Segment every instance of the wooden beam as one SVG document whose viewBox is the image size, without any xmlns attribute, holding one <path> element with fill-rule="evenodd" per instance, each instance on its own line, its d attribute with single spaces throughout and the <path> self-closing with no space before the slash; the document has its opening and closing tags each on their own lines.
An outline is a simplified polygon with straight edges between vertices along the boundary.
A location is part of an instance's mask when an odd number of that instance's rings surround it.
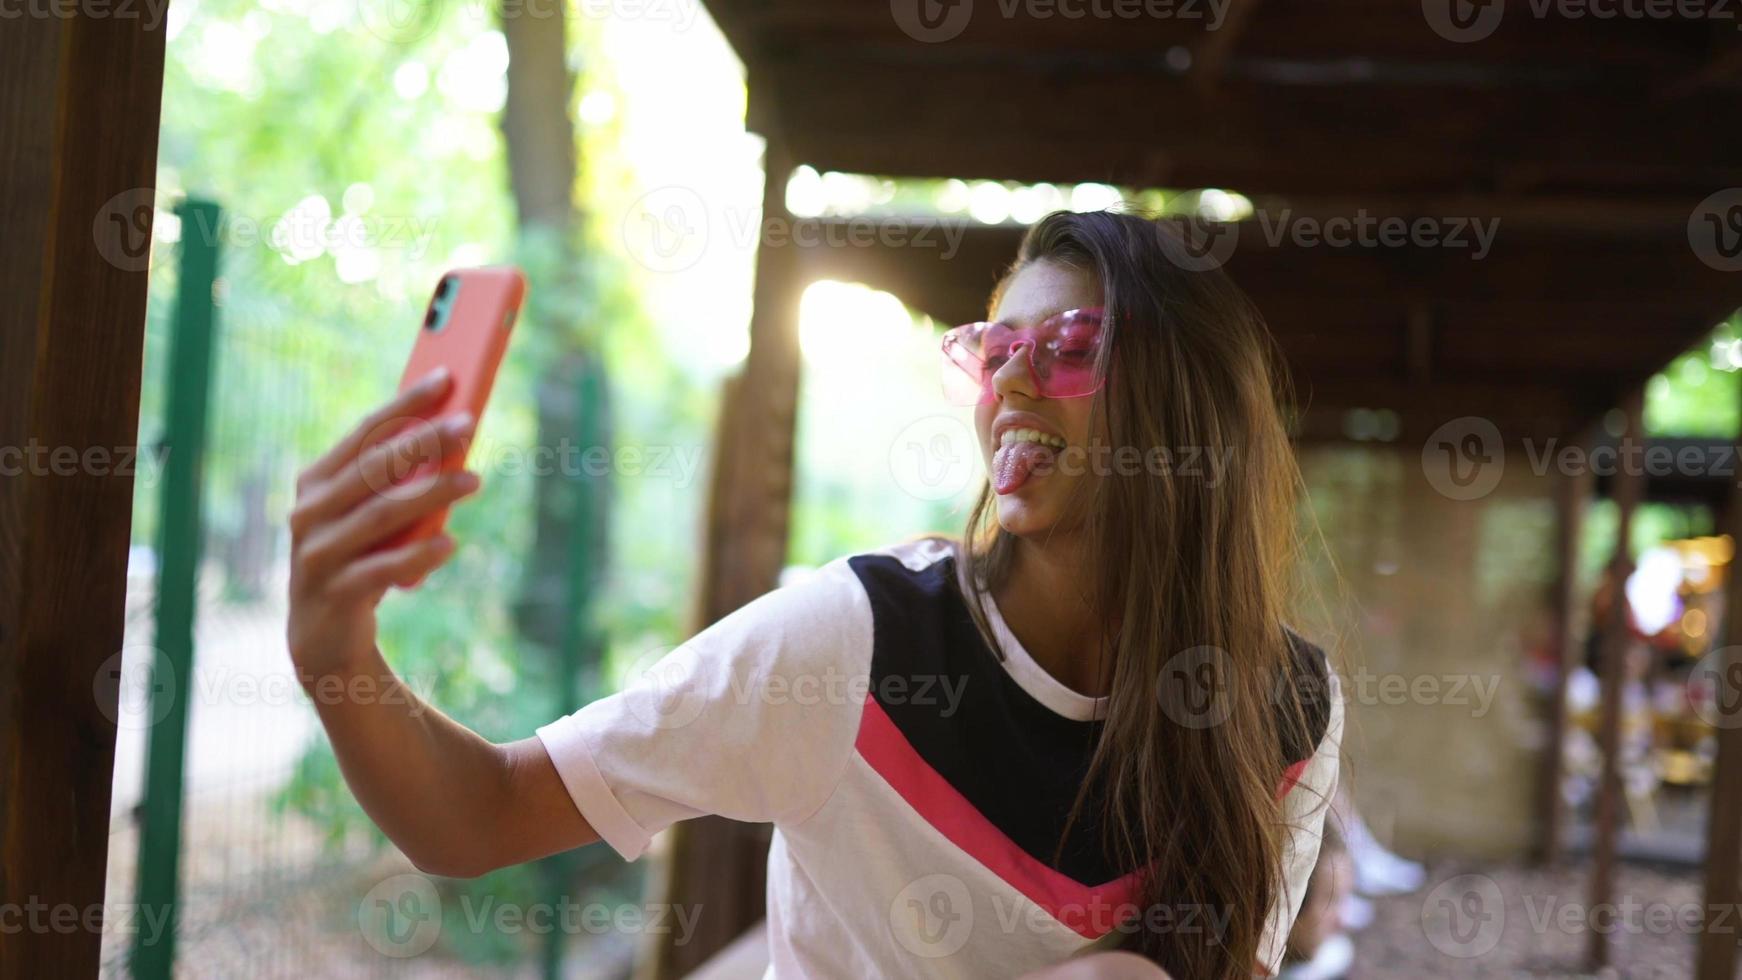
<svg viewBox="0 0 1742 980">
<path fill-rule="evenodd" d="M 1405 345 L 1407 353 L 1406 380 L 1413 385 L 1427 384 L 1431 381 L 1433 372 L 1435 324 L 1432 312 L 1424 302 L 1411 305 L 1407 320 Z"/>
<path fill-rule="evenodd" d="M 1567 808 L 1562 786 L 1565 773 L 1564 748 L 1568 723 L 1567 691 L 1569 678 L 1583 658 L 1586 623 L 1580 613 L 1582 593 L 1578 579 L 1578 558 L 1585 517 L 1594 490 L 1594 474 L 1589 466 L 1575 472 L 1559 474 L 1556 481 L 1556 568 L 1553 648 L 1556 652 L 1556 669 L 1550 693 L 1548 735 L 1543 750 L 1543 767 L 1539 792 L 1539 837 L 1537 859 L 1548 868 L 1558 867 L 1563 855 L 1566 827 Z M 1589 445 L 1588 433 L 1583 440 Z"/>
<path fill-rule="evenodd" d="M 1242 34 L 1252 22 L 1254 11 L 1259 7 L 1259 0 L 1229 0 L 1223 22 L 1213 29 L 1209 29 L 1193 48 L 1190 79 L 1201 95 L 1212 96 L 1223 78 Z"/>
<path fill-rule="evenodd" d="M 1507 18 L 1502 28 L 1478 43 L 1456 44 L 1436 34 L 1423 19 L 1420 5 L 1383 0 L 1323 0 L 1312 3 L 1270 3 L 1242 30 L 1238 50 L 1244 61 L 1259 68 L 1278 62 L 1373 74 L 1402 65 L 1423 76 L 1505 80 L 1517 76 L 1586 76 L 1600 72 L 1630 78 L 1670 78 L 1696 70 L 1709 46 L 1710 22 L 1691 17 L 1598 19 L 1556 16 Z M 813 0 L 709 0 L 708 9 L 747 64 L 794 49 L 890 50 L 923 59 L 929 47 L 956 58 L 1071 56 L 1077 58 L 1161 57 L 1170 46 L 1194 44 L 1203 33 L 1209 14 L 1204 5 L 1175 4 L 1162 16 L 1149 15 L 1139 5 L 1122 17 L 1107 3 L 1098 17 L 1087 0 L 1069 0 L 1016 7 L 1011 16 L 990 3 L 975 6 L 959 32 L 935 41 L 920 41 L 904 32 L 886 4 L 818 3 Z"/>
<path fill-rule="evenodd" d="M 1721 125 L 1733 115 L 1733 101 L 1722 91 L 1692 96 L 1650 113 L 1616 114 L 1611 107 L 1638 92 L 1601 77 L 1575 86 L 1524 83 L 1466 87 L 1408 83 L 1367 84 L 1359 78 L 1298 85 L 1267 76 L 1228 77 L 1212 104 L 1165 66 L 1108 60 L 1040 64 L 1019 57 L 947 58 L 962 51 L 949 45 L 932 45 L 948 51 L 854 53 L 802 47 L 763 61 L 759 71 L 776 81 L 797 157 L 824 169 L 907 176 L 1110 182 L 1138 186 L 1237 188 L 1246 193 L 1397 194 L 1461 194 L 1493 188 L 1500 173 L 1529 170 L 1534 191 L 1614 195 L 1689 194 L 1690 207 L 1713 188 L 1742 184 L 1742 132 Z"/>
<path fill-rule="evenodd" d="M 1612 908 L 1617 847 L 1623 797 L 1620 768 L 1623 689 L 1626 683 L 1625 661 L 1634 644 L 1625 586 L 1633 567 L 1629 546 L 1634 513 L 1643 495 L 1644 473 L 1636 468 L 1620 468 L 1613 483 L 1618 516 L 1609 571 L 1612 585 L 1611 600 L 1601 639 L 1601 703 L 1598 737 L 1603 767 L 1597 789 L 1593 864 L 1588 909 Z M 1626 424 L 1622 437 L 1623 454 L 1643 439 L 1643 393 L 1635 390 L 1621 405 Z M 1611 953 L 1608 930 L 1590 929 L 1586 961 L 1592 971 L 1608 967 Z"/>
<path fill-rule="evenodd" d="M 1742 43 L 1737 43 L 1733 38 L 1716 55 L 1696 69 L 1677 76 L 1660 86 L 1653 94 L 1653 101 L 1658 102 L 1686 97 L 1707 87 L 1732 78 L 1742 72 Z"/>
<path fill-rule="evenodd" d="M 0 977 L 86 977 L 98 974 L 107 852 L 118 690 L 104 683 L 121 649 L 134 471 L 119 460 L 134 459 L 165 32 L 139 18 L 89 16 L 81 6 L 67 16 L 22 16 L 0 30 L 0 250 L 0 419 L 0 629 L 0 903 L 15 911 L 37 908 L 38 924 L 0 938 Z"/>
<path fill-rule="evenodd" d="M 1733 912 L 1742 905 L 1742 688 L 1735 681 L 1742 668 L 1742 588 L 1742 548 L 1738 548 L 1726 570 L 1726 618 L 1721 648 L 1714 652 L 1714 704 L 1717 746 L 1707 823 L 1707 845 L 1704 886 L 1705 925 L 1698 937 L 1697 980 L 1732 980 L 1736 976 L 1739 940 Z M 1724 518 L 1733 543 L 1742 543 L 1742 484 L 1732 484 Z M 1742 452 L 1742 437 L 1737 438 L 1737 451 Z"/>
</svg>

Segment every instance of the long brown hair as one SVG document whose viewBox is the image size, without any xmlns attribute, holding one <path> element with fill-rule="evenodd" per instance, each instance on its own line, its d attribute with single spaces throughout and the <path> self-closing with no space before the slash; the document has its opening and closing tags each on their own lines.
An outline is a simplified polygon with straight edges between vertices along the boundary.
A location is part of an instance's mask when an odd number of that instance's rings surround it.
<svg viewBox="0 0 1742 980">
<path fill-rule="evenodd" d="M 1065 832 L 1098 809 L 1109 859 L 1140 874 L 1140 909 L 1195 910 L 1198 923 L 1226 921 L 1224 929 L 1134 929 L 1125 943 L 1181 978 L 1247 978 L 1256 962 L 1270 909 L 1282 889 L 1286 832 L 1276 790 L 1284 768 L 1315 744 L 1307 711 L 1296 696 L 1300 663 L 1284 626 L 1299 538 L 1295 522 L 1301 479 L 1278 404 L 1287 402 L 1287 377 L 1257 310 L 1225 275 L 1186 250 L 1178 225 L 1131 212 L 1057 212 L 1033 225 L 991 303 L 1020 269 L 1042 260 L 1088 270 L 1101 281 L 1107 336 L 1101 355 L 1106 380 L 1091 410 L 1113 447 L 1138 447 L 1147 459 L 1198 460 L 1197 474 L 1178 464 L 1082 483 L 1094 499 L 1079 500 L 1090 567 L 1084 598 L 1110 628 L 1099 662 L 1110 695 L 1101 734 Z M 988 486 L 973 507 L 965 534 L 969 609 L 996 651 L 983 604 L 1010 574 L 1018 540 L 998 526 L 995 496 Z M 1212 671 L 1218 697 L 1211 715 L 1181 709 L 1179 682 L 1199 680 Z"/>
</svg>

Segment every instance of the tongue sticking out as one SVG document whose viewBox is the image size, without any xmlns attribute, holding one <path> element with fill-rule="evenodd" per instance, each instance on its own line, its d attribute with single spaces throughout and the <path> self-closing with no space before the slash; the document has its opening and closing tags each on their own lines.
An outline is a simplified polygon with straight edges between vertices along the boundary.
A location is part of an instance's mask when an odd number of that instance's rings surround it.
<svg viewBox="0 0 1742 980">
<path fill-rule="evenodd" d="M 995 452 L 992 462 L 994 490 L 1002 496 L 1019 490 L 1029 479 L 1034 470 L 1042 461 L 1050 459 L 1054 454 L 1053 448 L 1034 442 L 1015 442 L 1001 447 Z"/>
</svg>

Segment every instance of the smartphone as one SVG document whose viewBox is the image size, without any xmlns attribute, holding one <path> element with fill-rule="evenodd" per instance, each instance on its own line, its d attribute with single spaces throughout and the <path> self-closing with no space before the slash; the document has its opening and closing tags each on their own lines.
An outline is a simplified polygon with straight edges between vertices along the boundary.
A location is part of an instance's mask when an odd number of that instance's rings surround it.
<svg viewBox="0 0 1742 980">
<path fill-rule="evenodd" d="M 482 267 L 450 270 L 437 282 L 398 389 L 403 392 L 440 366 L 447 366 L 453 381 L 446 398 L 421 416 L 429 423 L 465 411 L 480 420 L 526 293 L 525 276 L 515 267 Z M 404 485 L 440 468 L 456 470 L 464 466 L 464 459 L 456 456 L 441 462 L 431 459 L 394 460 L 392 484 Z M 431 514 L 382 544 L 382 551 L 438 534 L 446 524 L 447 509 Z"/>
</svg>

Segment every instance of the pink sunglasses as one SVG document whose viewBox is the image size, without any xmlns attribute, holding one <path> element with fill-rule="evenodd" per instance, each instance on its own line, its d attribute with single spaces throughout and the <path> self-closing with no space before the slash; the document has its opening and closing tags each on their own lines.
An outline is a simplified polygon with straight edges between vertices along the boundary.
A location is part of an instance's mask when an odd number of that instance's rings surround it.
<svg viewBox="0 0 1742 980">
<path fill-rule="evenodd" d="M 1019 328 L 1000 322 L 973 322 L 946 331 L 942 343 L 942 378 L 945 397 L 955 405 L 975 405 L 994 400 L 993 377 L 1016 352 L 1025 350 L 1037 393 L 1050 399 L 1087 396 L 1099 390 L 1103 382 L 1096 369 L 1103 336 L 1101 307 L 1067 310 L 1049 317 L 1033 328 Z"/>
</svg>

